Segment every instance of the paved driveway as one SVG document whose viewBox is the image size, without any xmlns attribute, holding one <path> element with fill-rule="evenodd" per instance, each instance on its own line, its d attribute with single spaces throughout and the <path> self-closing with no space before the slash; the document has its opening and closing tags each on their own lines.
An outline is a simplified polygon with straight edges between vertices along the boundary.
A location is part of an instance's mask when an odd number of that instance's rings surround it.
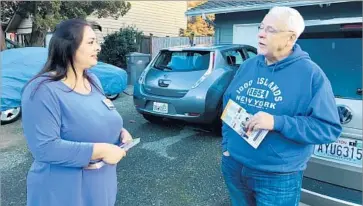
<svg viewBox="0 0 363 206">
<path fill-rule="evenodd" d="M 221 137 L 216 136 L 209 132 L 203 131 L 197 127 L 173 122 L 167 122 L 163 125 L 153 125 L 144 120 L 133 108 L 132 97 L 124 94 L 114 102 L 117 109 L 124 119 L 125 126 L 135 138 L 141 138 L 141 143 L 130 151 L 125 159 L 120 162 L 117 169 L 119 190 L 116 205 L 135 206 L 225 206 L 229 205 L 227 193 L 220 171 L 220 159 L 221 155 L 220 148 Z M 1 139 L 0 144 L 1 206 L 21 206 L 26 204 L 26 174 L 32 162 L 32 158 L 26 147 L 21 128 L 21 120 L 9 125 L 1 126 L 0 133 Z"/>
</svg>

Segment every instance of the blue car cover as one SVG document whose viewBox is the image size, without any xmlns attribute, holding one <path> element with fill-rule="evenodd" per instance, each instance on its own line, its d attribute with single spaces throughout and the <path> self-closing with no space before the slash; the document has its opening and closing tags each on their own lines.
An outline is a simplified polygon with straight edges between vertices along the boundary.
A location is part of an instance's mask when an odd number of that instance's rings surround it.
<svg viewBox="0 0 363 206">
<path fill-rule="evenodd" d="M 1 58 L 1 64 L 2 74 L 1 83 L 1 112 L 11 108 L 20 107 L 21 92 L 25 84 L 42 69 L 46 61 L 48 54 L 48 49 L 41 47 L 26 47 L 24 48 L 18 48 L 6 50 L 0 52 Z M 99 61 L 96 66 L 92 67 L 89 71 L 95 74 L 99 78 L 106 95 L 114 95 L 123 92 L 127 86 L 127 74 L 125 70 L 121 68 L 108 64 Z"/>
</svg>

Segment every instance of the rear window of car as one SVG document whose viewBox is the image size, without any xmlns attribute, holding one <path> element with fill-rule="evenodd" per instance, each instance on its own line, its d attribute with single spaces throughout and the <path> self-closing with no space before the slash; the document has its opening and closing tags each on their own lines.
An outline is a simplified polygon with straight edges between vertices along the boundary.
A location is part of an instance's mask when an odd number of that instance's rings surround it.
<svg viewBox="0 0 363 206">
<path fill-rule="evenodd" d="M 327 76 L 331 83 L 334 93 L 337 98 L 354 99 L 362 99 L 361 93 L 362 83 L 362 31 L 339 31 L 337 32 L 331 32 L 311 33 L 303 35 L 297 43 L 307 52 L 308 52 L 313 61 L 318 64 Z"/>
<path fill-rule="evenodd" d="M 162 51 L 158 58 L 153 66 L 157 69 L 164 70 L 179 71 L 183 72 L 184 71 L 190 71 L 207 70 L 209 66 L 210 56 L 210 52 L 208 51 Z"/>
</svg>

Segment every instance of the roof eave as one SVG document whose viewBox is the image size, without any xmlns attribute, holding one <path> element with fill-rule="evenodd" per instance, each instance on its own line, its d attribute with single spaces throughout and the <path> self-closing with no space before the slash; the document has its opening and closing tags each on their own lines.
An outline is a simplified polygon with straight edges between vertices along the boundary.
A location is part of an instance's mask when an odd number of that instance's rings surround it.
<svg viewBox="0 0 363 206">
<path fill-rule="evenodd" d="M 243 6 L 229 7 L 210 9 L 205 9 L 192 11 L 188 11 L 184 14 L 187 16 L 198 16 L 204 14 L 216 14 L 229 13 L 238 12 L 249 11 L 262 10 L 266 10 L 271 8 L 275 6 L 287 6 L 292 7 L 307 6 L 323 4 L 341 3 L 346 2 L 353 2 L 357 0 L 329 0 L 331 1 L 323 0 L 317 0 L 313 1 L 309 0 L 309 1 L 284 2 L 280 3 L 276 2 L 277 3 L 267 3 L 262 5 L 250 6 Z"/>
<path fill-rule="evenodd" d="M 11 32 L 15 32 L 21 22 L 22 19 L 21 16 L 16 13 L 12 16 L 12 17 L 8 23 L 6 28 L 4 32 L 6 33 Z"/>
</svg>

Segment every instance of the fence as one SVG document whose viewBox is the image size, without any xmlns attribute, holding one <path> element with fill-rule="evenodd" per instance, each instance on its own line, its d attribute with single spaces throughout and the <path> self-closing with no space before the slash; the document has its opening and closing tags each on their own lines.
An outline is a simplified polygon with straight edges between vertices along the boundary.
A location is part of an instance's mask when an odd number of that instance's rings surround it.
<svg viewBox="0 0 363 206">
<path fill-rule="evenodd" d="M 156 56 L 159 51 L 163 48 L 173 47 L 180 46 L 186 46 L 190 45 L 190 42 L 189 37 L 163 37 L 147 36 L 143 36 L 139 44 L 139 50 L 138 52 L 149 54 L 151 54 L 152 57 Z M 193 42 L 194 45 L 203 45 L 213 44 L 215 38 L 213 37 L 194 37 Z M 96 33 L 99 43 L 103 43 L 104 39 L 105 36 L 114 32 L 118 31 L 118 29 L 108 28 L 102 28 L 103 32 L 96 30 Z"/>
<path fill-rule="evenodd" d="M 156 56 L 159 51 L 163 48 L 173 47 L 180 46 L 186 46 L 190 45 L 190 42 L 189 37 L 152 37 L 151 40 L 150 50 L 152 50 L 148 53 L 150 53 L 152 57 Z M 214 42 L 214 37 L 194 37 L 193 44 L 196 45 L 206 45 L 213 44 Z M 145 53 L 147 53 L 143 51 L 139 52 Z"/>
</svg>

